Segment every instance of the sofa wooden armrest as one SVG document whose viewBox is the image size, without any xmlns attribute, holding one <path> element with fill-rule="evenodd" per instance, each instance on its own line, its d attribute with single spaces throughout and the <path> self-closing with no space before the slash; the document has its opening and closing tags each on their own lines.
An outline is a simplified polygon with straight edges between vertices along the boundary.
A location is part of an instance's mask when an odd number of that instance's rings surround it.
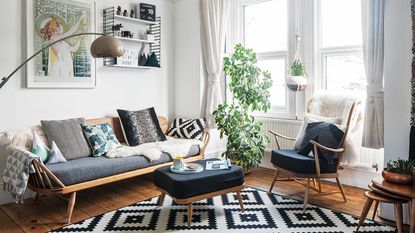
<svg viewBox="0 0 415 233">
<path fill-rule="evenodd" d="M 66 185 L 43 164 L 36 160 L 31 161 L 36 172 L 30 174 L 28 185 L 28 188 L 36 193 L 36 196 L 41 195 L 53 195 L 62 194 L 60 195 L 70 194 L 70 197 L 68 205 L 66 223 L 70 222 L 73 209 L 76 197 L 76 192 L 82 190 L 118 181 L 134 177 L 153 172 L 157 168 L 168 165 L 172 165 L 172 162 L 162 163 L 126 172 L 110 176 L 100 178 L 70 185 Z M 118 118 L 103 118 L 99 119 L 86 120 L 86 123 L 91 125 L 93 124 L 108 123 L 112 125 L 115 134 L 120 142 L 125 142 L 120 123 Z M 200 160 L 204 158 L 204 153 L 209 142 L 210 138 L 210 132 L 205 131 L 202 139 L 203 145 L 200 147 L 199 154 L 184 159 L 185 162 L 190 162 Z M 159 122 L 164 133 L 166 133 L 168 128 L 167 118 L 159 117 Z"/>
</svg>

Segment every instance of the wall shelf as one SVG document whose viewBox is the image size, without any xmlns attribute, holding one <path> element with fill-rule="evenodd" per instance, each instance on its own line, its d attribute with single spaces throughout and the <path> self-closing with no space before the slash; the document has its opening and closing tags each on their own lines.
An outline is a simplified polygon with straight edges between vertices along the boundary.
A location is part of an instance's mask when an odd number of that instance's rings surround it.
<svg viewBox="0 0 415 233">
<path fill-rule="evenodd" d="M 143 66 L 130 66 L 118 65 L 114 64 L 112 65 L 105 65 L 108 67 L 123 68 L 141 69 L 156 69 L 160 67 Z"/>
<path fill-rule="evenodd" d="M 146 54 L 148 56 L 153 53 L 155 54 L 160 65 L 161 62 L 161 17 L 156 17 L 156 22 L 116 15 L 116 11 L 115 7 L 111 7 L 103 9 L 103 33 L 106 35 L 112 35 L 119 39 L 123 42 L 125 51 L 129 54 L 119 58 L 104 58 L 103 60 L 104 66 L 141 69 L 148 69 L 157 68 L 159 67 L 143 66 L 138 66 L 142 54 Z M 136 38 L 121 37 L 113 31 L 113 26 L 120 23 L 125 27 L 120 31 L 129 31 L 135 35 L 140 35 L 146 32 L 148 32 L 154 36 L 154 41 L 147 40 Z M 137 66 L 120 65 L 122 64 L 137 64 Z M 138 57 L 138 63 L 136 61 Z M 117 60 L 119 64 L 117 65 Z"/>
<path fill-rule="evenodd" d="M 156 41 L 152 41 L 140 39 L 134 38 L 123 37 L 115 36 L 117 38 L 123 41 L 128 41 L 141 43 L 154 44 L 158 44 L 158 42 Z"/>
<path fill-rule="evenodd" d="M 115 14 L 114 17 L 116 19 L 127 21 L 138 23 L 149 25 L 155 25 L 159 23 L 151 21 L 144 20 L 133 18 L 128 17 L 124 16 L 120 16 Z"/>
</svg>

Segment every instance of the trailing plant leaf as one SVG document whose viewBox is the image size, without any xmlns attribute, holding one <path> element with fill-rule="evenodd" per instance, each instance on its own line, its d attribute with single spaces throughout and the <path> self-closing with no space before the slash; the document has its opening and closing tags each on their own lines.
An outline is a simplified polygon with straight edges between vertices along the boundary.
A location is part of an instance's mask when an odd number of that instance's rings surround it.
<svg viewBox="0 0 415 233">
<path fill-rule="evenodd" d="M 296 59 L 291 63 L 290 70 L 290 75 L 293 76 L 304 76 L 304 69 L 302 61 L 298 59 Z"/>
<path fill-rule="evenodd" d="M 415 161 L 411 160 L 404 160 L 399 158 L 396 160 L 392 161 L 392 160 L 388 162 L 386 167 L 385 170 L 389 172 L 392 172 L 402 174 L 407 174 L 412 175 L 412 169 L 415 165 Z"/>
<path fill-rule="evenodd" d="M 269 140 L 265 133 L 261 131 L 262 123 L 255 121 L 255 118 L 248 113 L 255 111 L 268 111 L 271 106 L 269 100 L 270 94 L 269 89 L 272 85 L 271 74 L 267 71 L 263 71 L 256 65 L 257 61 L 256 54 L 253 50 L 244 48 L 241 44 L 236 44 L 233 55 L 224 58 L 224 70 L 227 76 L 230 77 L 229 87 L 234 97 L 234 104 L 229 104 L 225 103 L 218 106 L 217 110 L 213 114 L 221 137 L 228 136 L 227 149 L 223 154 L 229 158 L 236 160 L 236 164 L 248 169 L 259 164 Z"/>
</svg>

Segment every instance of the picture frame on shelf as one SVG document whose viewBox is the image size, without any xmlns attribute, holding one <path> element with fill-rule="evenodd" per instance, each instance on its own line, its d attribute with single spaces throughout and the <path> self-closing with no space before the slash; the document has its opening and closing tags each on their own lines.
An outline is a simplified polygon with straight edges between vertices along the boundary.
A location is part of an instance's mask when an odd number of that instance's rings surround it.
<svg viewBox="0 0 415 233">
<path fill-rule="evenodd" d="M 96 65 L 95 60 L 90 53 L 90 46 L 95 38 L 91 36 L 76 36 L 56 44 L 45 50 L 28 63 L 27 68 L 27 88 L 94 88 L 96 85 Z M 27 42 L 27 54 L 30 55 L 41 49 L 46 45 L 61 38 L 79 33 L 96 31 L 95 25 L 96 9 L 95 1 L 87 0 L 29 0 L 26 2 Z"/>
<path fill-rule="evenodd" d="M 139 17 L 141 20 L 152 21 L 152 22 L 156 21 L 156 6 L 151 4 L 144 3 L 140 3 L 138 6 L 139 9 L 136 11 L 139 12 Z"/>
</svg>

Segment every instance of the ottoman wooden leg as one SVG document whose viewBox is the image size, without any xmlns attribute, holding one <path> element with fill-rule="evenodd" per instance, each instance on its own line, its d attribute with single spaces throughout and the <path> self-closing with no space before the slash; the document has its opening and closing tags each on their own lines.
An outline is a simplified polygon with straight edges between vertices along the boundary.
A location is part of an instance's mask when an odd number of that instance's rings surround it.
<svg viewBox="0 0 415 233">
<path fill-rule="evenodd" d="M 244 208 L 242 198 L 240 192 L 241 191 L 238 191 L 236 192 L 238 201 L 240 206 L 241 212 L 245 211 L 244 210 Z"/>
<path fill-rule="evenodd" d="M 165 197 L 165 193 L 161 193 L 161 195 L 159 197 L 158 205 L 161 206 L 163 205 Z"/>
<path fill-rule="evenodd" d="M 192 207 L 192 203 L 189 203 L 188 206 L 188 227 L 192 226 L 191 225 L 192 219 L 192 214 L 193 210 Z"/>
</svg>

